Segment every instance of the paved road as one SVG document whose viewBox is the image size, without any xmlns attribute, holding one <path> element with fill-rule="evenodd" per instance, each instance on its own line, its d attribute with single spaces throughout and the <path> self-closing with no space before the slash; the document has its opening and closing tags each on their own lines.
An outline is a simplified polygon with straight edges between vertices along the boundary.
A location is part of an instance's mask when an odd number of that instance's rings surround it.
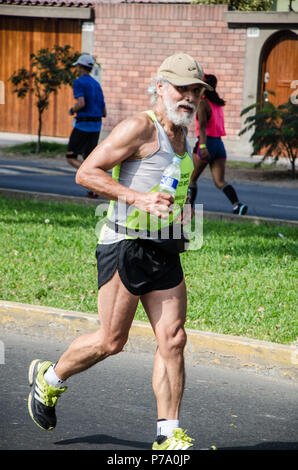
<svg viewBox="0 0 298 470">
<path fill-rule="evenodd" d="M 86 190 L 75 183 L 75 172 L 66 162 L 49 160 L 30 162 L 24 161 L 15 161 L 0 159 L 0 188 L 8 188 L 76 196 L 80 196 L 84 197 Z M 298 220 L 298 191 L 294 189 L 282 188 L 253 184 L 235 183 L 234 185 L 238 193 L 239 198 L 249 206 L 249 210 L 248 215 L 281 219 Z M 225 196 L 215 187 L 210 179 L 203 177 L 199 181 L 199 188 L 197 202 L 203 204 L 204 210 L 228 213 L 231 213 L 231 205 Z"/>
<path fill-rule="evenodd" d="M 24 160 L 6 160 L 0 159 L 0 188 L 7 188 L 24 190 L 28 191 L 50 193 L 75 196 L 80 196 L 84 197 L 86 190 L 75 183 L 75 170 L 64 161 L 55 161 L 51 159 L 47 160 L 28 161 Z"/>
<path fill-rule="evenodd" d="M 265 186 L 256 184 L 250 184 L 249 183 L 233 183 L 238 195 L 239 199 L 247 204 L 249 209 L 247 215 L 260 217 L 264 217 L 276 219 L 298 220 L 298 191 L 294 189 L 290 189 L 282 187 Z M 203 203 L 205 210 L 215 212 L 231 213 L 231 206 L 228 200 L 219 190 L 215 188 L 211 181 L 206 179 L 201 178 L 199 181 L 197 203 Z"/>
<path fill-rule="evenodd" d="M 49 338 L 37 338 L 0 330 L 0 336 L 5 354 L 0 365 L 0 450 L 75 450 L 136 451 L 150 449 L 156 430 L 154 396 L 151 388 L 152 356 L 148 354 L 121 353 L 70 379 L 66 393 L 60 399 L 57 407 L 58 423 L 56 429 L 51 432 L 40 430 L 31 420 L 27 411 L 27 397 L 29 390 L 27 382 L 27 367 L 32 359 L 38 357 L 55 361 L 68 345 Z M 196 449 L 214 445 L 220 450 L 298 450 L 298 426 L 297 411 L 298 407 L 297 384 L 257 375 L 240 370 L 232 370 L 187 363 L 187 378 L 181 413 L 181 423 L 196 440 Z"/>
</svg>

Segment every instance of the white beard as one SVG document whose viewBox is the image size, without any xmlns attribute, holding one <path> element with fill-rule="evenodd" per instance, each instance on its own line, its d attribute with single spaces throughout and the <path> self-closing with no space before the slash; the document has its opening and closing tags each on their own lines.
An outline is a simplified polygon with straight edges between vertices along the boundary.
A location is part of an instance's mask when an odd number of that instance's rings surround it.
<svg viewBox="0 0 298 470">
<path fill-rule="evenodd" d="M 196 110 L 195 106 L 189 103 L 184 102 L 183 100 L 175 104 L 168 95 L 167 90 L 164 90 L 164 104 L 166 112 L 167 117 L 174 125 L 179 126 L 188 127 L 192 121 Z M 181 104 L 186 105 L 194 110 L 190 113 L 186 112 L 183 112 L 181 109 L 179 113 L 177 110 Z"/>
</svg>

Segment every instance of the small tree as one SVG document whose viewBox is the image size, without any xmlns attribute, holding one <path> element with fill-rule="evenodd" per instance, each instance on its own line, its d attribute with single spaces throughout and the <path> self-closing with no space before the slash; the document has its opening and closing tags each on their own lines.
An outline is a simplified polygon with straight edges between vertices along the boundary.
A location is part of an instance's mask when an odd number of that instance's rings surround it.
<svg viewBox="0 0 298 470">
<path fill-rule="evenodd" d="M 42 119 L 44 111 L 48 108 L 50 95 L 57 92 L 61 85 L 71 85 L 76 77 L 76 71 L 71 68 L 73 63 L 80 56 L 79 52 L 71 52 L 71 46 L 67 45 L 62 47 L 55 44 L 52 49 L 40 49 L 37 54 L 33 53 L 30 56 L 31 62 L 29 71 L 24 68 L 15 71 L 9 79 L 14 85 L 13 91 L 20 98 L 24 98 L 28 92 L 34 93 L 36 100 L 36 105 L 38 109 L 38 140 L 36 148 L 36 153 L 40 153 L 40 142 L 42 126 Z"/>
<path fill-rule="evenodd" d="M 247 116 L 244 124 L 247 126 L 239 132 L 240 136 L 253 129 L 254 131 L 249 140 L 253 146 L 253 150 L 252 155 L 257 155 L 263 148 L 265 151 L 263 161 L 269 156 L 274 157 L 276 162 L 281 155 L 287 157 L 291 163 L 292 175 L 295 179 L 295 162 L 298 155 L 298 106 L 290 101 L 286 104 L 283 104 L 276 107 L 271 102 L 267 101 L 262 109 L 258 102 L 242 110 L 241 116 L 247 114 L 253 110 L 256 110 L 255 114 Z"/>
</svg>

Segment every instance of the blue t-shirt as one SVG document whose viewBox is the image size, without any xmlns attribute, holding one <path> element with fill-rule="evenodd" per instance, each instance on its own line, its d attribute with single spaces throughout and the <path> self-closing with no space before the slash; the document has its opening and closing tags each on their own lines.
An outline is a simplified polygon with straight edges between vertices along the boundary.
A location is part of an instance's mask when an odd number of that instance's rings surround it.
<svg viewBox="0 0 298 470">
<path fill-rule="evenodd" d="M 87 74 L 80 77 L 74 81 L 73 86 L 73 90 L 74 98 L 77 99 L 80 97 L 84 97 L 85 102 L 85 106 L 76 113 L 77 118 L 84 117 L 101 117 L 104 115 L 104 111 L 105 105 L 104 96 L 100 85 L 94 78 Z M 84 121 L 80 122 L 76 122 L 75 127 L 80 130 L 87 132 L 97 132 L 101 130 L 101 121 Z"/>
</svg>

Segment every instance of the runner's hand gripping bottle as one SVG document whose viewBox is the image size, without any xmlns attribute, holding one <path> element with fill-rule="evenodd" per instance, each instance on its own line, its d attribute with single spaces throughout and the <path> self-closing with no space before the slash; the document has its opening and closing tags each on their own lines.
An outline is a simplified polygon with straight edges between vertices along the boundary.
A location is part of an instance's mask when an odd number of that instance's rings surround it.
<svg viewBox="0 0 298 470">
<path fill-rule="evenodd" d="M 165 169 L 159 186 L 159 192 L 167 193 L 174 197 L 175 199 L 175 195 L 178 184 L 181 177 L 180 166 L 181 160 L 180 158 L 175 156 L 172 161 L 170 165 Z"/>
</svg>

